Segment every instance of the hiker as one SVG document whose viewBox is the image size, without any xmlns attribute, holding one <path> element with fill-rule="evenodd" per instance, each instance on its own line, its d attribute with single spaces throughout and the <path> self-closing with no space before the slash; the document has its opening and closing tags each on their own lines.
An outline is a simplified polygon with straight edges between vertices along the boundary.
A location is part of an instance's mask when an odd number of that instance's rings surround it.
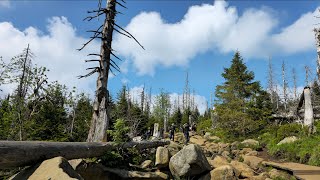
<svg viewBox="0 0 320 180">
<path fill-rule="evenodd" d="M 174 141 L 174 137 L 175 129 L 176 128 L 174 123 L 172 123 L 172 124 L 169 131 L 170 137 L 169 135 L 170 140 Z"/>
<path fill-rule="evenodd" d="M 189 141 L 189 132 L 190 128 L 189 123 L 185 123 L 183 126 L 183 131 L 185 138 L 186 141 L 185 142 L 186 145 Z"/>
<path fill-rule="evenodd" d="M 162 127 L 160 130 L 160 139 L 163 139 L 164 137 L 164 129 Z"/>
<path fill-rule="evenodd" d="M 149 140 L 149 139 L 151 135 L 151 130 L 149 126 L 145 134 L 145 139 L 148 140 Z"/>
<path fill-rule="evenodd" d="M 191 130 L 192 128 L 192 131 L 196 132 L 196 124 L 195 121 L 192 125 Z"/>
</svg>

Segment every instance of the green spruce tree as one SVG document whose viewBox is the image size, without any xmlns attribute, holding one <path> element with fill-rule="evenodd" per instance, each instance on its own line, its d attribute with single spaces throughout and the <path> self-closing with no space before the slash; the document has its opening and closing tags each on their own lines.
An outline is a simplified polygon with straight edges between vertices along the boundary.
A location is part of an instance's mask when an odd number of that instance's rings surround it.
<svg viewBox="0 0 320 180">
<path fill-rule="evenodd" d="M 254 80 L 254 73 L 248 70 L 239 52 L 236 52 L 232 60 L 232 64 L 229 68 L 225 68 L 222 75 L 225 80 L 224 84 L 216 86 L 216 93 L 215 110 L 218 116 L 218 126 L 221 128 L 226 130 L 231 137 L 237 137 L 241 136 L 244 137 L 260 130 L 265 124 L 267 119 L 271 113 L 271 105 L 269 95 L 261 88 L 260 83 Z"/>
</svg>

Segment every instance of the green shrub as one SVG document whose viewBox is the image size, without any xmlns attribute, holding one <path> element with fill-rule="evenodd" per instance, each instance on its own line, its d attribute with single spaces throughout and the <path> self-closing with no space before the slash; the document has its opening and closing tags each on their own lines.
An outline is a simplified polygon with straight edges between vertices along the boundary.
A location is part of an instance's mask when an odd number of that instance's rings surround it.
<svg viewBox="0 0 320 180">
<path fill-rule="evenodd" d="M 307 135 L 308 133 L 308 132 L 307 128 L 302 127 L 300 124 L 293 123 L 295 124 L 287 124 L 280 126 L 278 130 L 277 131 L 276 137 L 277 141 L 281 141 L 283 139 L 287 137 L 293 136 L 302 137 Z"/>
<path fill-rule="evenodd" d="M 265 147 L 269 144 L 271 144 L 271 143 L 276 141 L 275 136 L 275 135 L 268 132 L 264 133 L 258 137 L 258 139 L 260 143 L 261 147 Z"/>
<path fill-rule="evenodd" d="M 305 137 L 298 140 L 292 143 L 277 145 L 277 142 L 273 141 L 271 142 L 267 145 L 269 154 L 275 157 L 279 158 L 286 159 L 289 161 L 297 162 L 302 163 L 306 163 L 314 165 L 320 165 L 320 151 L 319 144 L 320 140 L 320 136 L 311 136 L 309 137 Z"/>
<path fill-rule="evenodd" d="M 129 131 L 129 127 L 127 126 L 126 125 L 124 120 L 122 119 L 117 119 L 115 123 L 114 124 L 114 130 L 107 130 L 108 135 L 112 135 L 111 136 L 114 142 L 126 142 L 130 141 L 130 139 L 127 135 Z"/>
<path fill-rule="evenodd" d="M 103 165 L 110 166 L 108 167 L 119 166 L 124 166 L 123 161 L 124 163 L 124 159 L 123 156 L 118 152 L 120 151 L 107 151 L 100 159 Z"/>
<path fill-rule="evenodd" d="M 206 119 L 208 120 L 203 120 L 198 123 L 197 127 L 197 131 L 200 135 L 202 132 L 202 131 L 206 132 L 210 131 L 210 130 L 212 127 L 212 120 L 210 119 Z"/>
<path fill-rule="evenodd" d="M 316 166 L 320 166 L 320 145 L 316 146 L 315 148 L 313 148 L 310 159 L 309 158 L 308 164 Z"/>
</svg>

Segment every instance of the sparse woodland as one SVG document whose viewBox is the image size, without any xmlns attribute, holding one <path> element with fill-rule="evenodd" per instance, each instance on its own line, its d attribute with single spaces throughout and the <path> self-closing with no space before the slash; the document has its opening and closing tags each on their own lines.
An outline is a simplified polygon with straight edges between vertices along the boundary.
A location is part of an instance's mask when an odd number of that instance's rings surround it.
<svg viewBox="0 0 320 180">
<path fill-rule="evenodd" d="M 145 84 L 138 97 L 131 94 L 130 88 L 124 85 L 115 95 L 111 95 L 108 90 L 108 74 L 120 70 L 116 61 L 120 60 L 112 46 L 112 36 L 114 32 L 128 37 L 128 41 L 133 40 L 143 49 L 148 50 L 131 34 L 115 23 L 119 8 L 126 6 L 123 1 L 111 0 L 107 1 L 106 8 L 101 7 L 104 3 L 100 0 L 98 10 L 89 11 L 89 15 L 85 20 L 90 21 L 98 17 L 105 19 L 102 25 L 95 30 L 88 30 L 93 34 L 91 39 L 78 50 L 82 50 L 93 40 L 101 42 L 100 52 L 93 52 L 87 56 L 93 58 L 85 61 L 97 65 L 89 69 L 89 73 L 79 77 L 84 78 L 97 74 L 97 87 L 93 99 L 87 94 L 78 91 L 76 87 L 70 89 L 65 85 L 47 78 L 48 68 L 36 65 L 33 61 L 36 56 L 32 51 L 32 44 L 27 45 L 21 52 L 11 59 L 4 61 L 0 56 L 0 86 L 10 84 L 12 88 L 12 93 L 1 96 L 0 103 L 0 139 L 7 141 L 44 141 L 67 142 L 128 142 L 138 136 L 145 138 L 148 131 L 153 132 L 154 123 L 159 123 L 159 129 L 163 129 L 166 137 L 171 124 L 175 124 L 177 133 L 181 132 L 184 123 L 197 123 L 197 134 L 201 136 L 209 133 L 219 138 L 221 142 L 230 143 L 247 139 L 257 139 L 261 144 L 256 149 L 266 151 L 269 157 L 307 164 L 320 166 L 320 123 L 318 123 L 320 102 L 320 86 L 318 74 L 307 67 L 303 69 L 288 69 L 285 60 L 280 68 L 275 69 L 270 58 L 269 64 L 266 68 L 267 85 L 261 84 L 252 71 L 246 65 L 239 51 L 234 53 L 229 67 L 225 67 L 221 75 L 225 81 L 211 90 L 215 97 L 210 100 L 204 113 L 200 113 L 194 98 L 197 89 L 193 89 L 188 77 L 193 75 L 188 73 L 180 79 L 185 81 L 185 86 L 181 88 L 182 96 L 172 100 L 168 91 L 163 87 L 158 95 L 153 95 L 152 88 Z M 94 162 L 101 162 L 108 166 L 117 166 L 125 168 L 131 168 L 142 163 L 146 159 L 154 160 L 154 150 L 138 151 L 133 148 L 125 150 L 106 152 L 105 156 L 89 159 Z M 313 111 L 312 124 L 308 126 L 304 125 L 306 99 L 300 101 L 303 91 L 297 87 L 297 78 L 305 78 L 305 86 L 310 88 L 311 103 Z M 277 145 L 282 139 L 294 136 L 299 139 L 292 143 Z M 305 71 L 305 77 L 297 77 L 297 71 Z"/>
</svg>

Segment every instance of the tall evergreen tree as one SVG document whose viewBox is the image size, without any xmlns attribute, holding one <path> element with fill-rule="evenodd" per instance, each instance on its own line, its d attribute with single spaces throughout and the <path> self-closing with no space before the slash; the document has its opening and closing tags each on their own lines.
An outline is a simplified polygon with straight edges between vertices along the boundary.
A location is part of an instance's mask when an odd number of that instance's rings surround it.
<svg viewBox="0 0 320 180">
<path fill-rule="evenodd" d="M 264 90 L 263 91 L 258 81 L 254 81 L 254 73 L 248 70 L 246 65 L 243 62 L 243 60 L 239 52 L 236 52 L 232 60 L 232 64 L 229 68 L 225 68 L 222 75 L 226 81 L 222 85 L 218 85 L 216 89 L 216 100 L 215 104 L 217 115 L 219 116 L 218 121 L 218 126 L 224 129 L 228 130 L 229 135 L 236 136 L 245 136 L 258 130 L 264 124 L 260 122 L 265 122 L 265 118 L 271 113 L 271 103 L 269 103 L 270 99 L 267 93 Z"/>
</svg>

